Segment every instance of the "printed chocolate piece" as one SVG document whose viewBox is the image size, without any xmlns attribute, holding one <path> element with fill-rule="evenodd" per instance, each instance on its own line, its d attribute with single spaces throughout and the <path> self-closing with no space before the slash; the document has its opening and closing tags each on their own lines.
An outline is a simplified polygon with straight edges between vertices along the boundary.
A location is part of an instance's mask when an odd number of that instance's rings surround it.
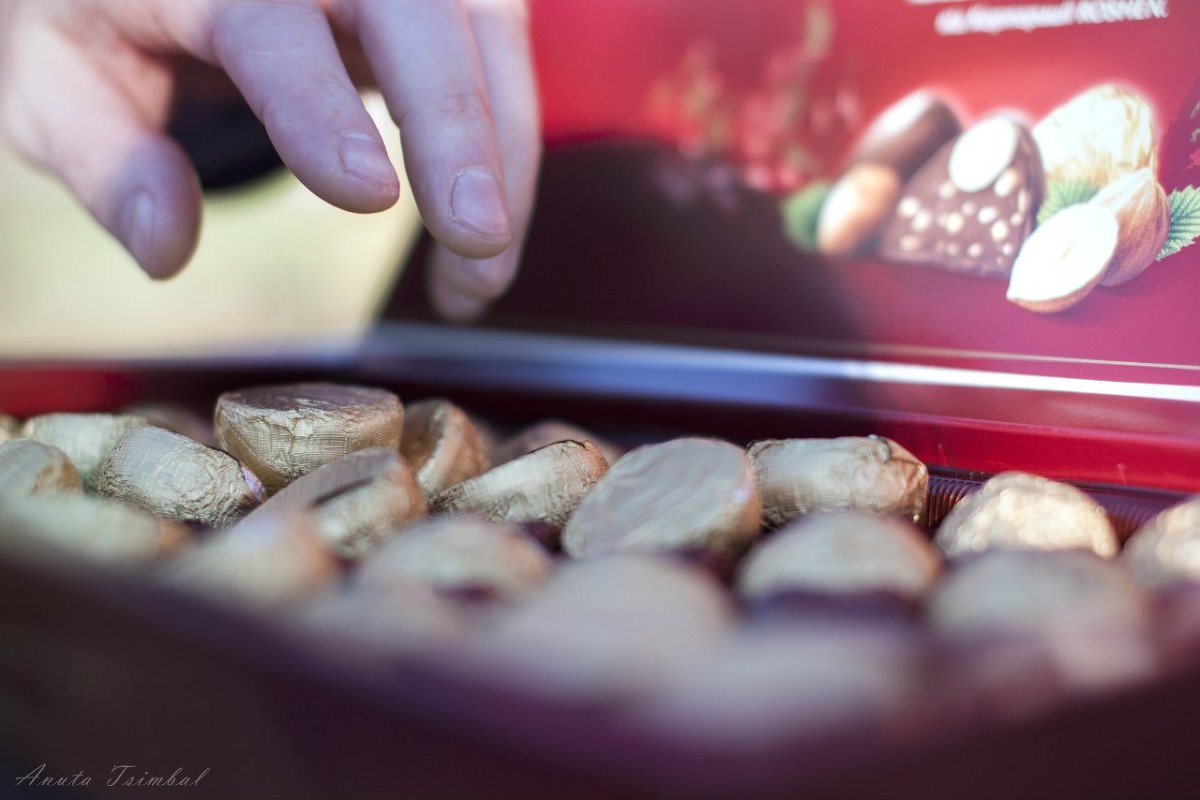
<svg viewBox="0 0 1200 800">
<path fill-rule="evenodd" d="M 928 90 L 917 90 L 885 109 L 868 128 L 856 146 L 850 164 L 870 163 L 889 166 L 904 180 L 908 179 L 944 145 L 961 132 L 961 126 L 957 117 L 944 100 Z"/>
<path fill-rule="evenodd" d="M 163 573 L 164 581 L 210 596 L 219 601 L 268 608 L 291 604 L 306 596 L 330 586 L 337 580 L 340 570 L 331 550 L 316 531 L 313 519 L 307 514 L 287 512 L 279 514 L 257 514 L 229 530 L 208 538 L 198 547 L 184 554 L 170 564 Z"/>
<path fill-rule="evenodd" d="M 426 516 L 426 504 L 411 467 L 394 449 L 380 447 L 356 452 L 321 467 L 291 483 L 246 517 L 242 524 L 251 523 L 260 515 L 311 511 L 319 534 L 342 557 L 355 560 L 412 521 Z"/>
<path fill-rule="evenodd" d="M 624 451 L 619 447 L 595 436 L 589 432 L 569 423 L 554 419 L 542 421 L 522 430 L 500 443 L 494 452 L 495 464 L 502 464 L 553 443 L 568 440 L 592 442 L 605 457 L 610 465 L 620 458 Z"/>
<path fill-rule="evenodd" d="M 561 528 L 579 503 L 608 468 L 607 460 L 592 443 L 569 440 L 549 445 L 522 457 L 494 468 L 479 476 L 452 486 L 435 497 L 430 503 L 431 513 L 475 513 L 497 522 L 522 523 L 540 520 Z"/>
<path fill-rule="evenodd" d="M 880 436 L 815 439 L 765 440 L 753 443 L 747 451 L 754 465 L 763 497 L 763 520 L 769 526 L 781 525 L 793 519 L 818 510 L 850 510 L 879 514 L 894 514 L 916 522 L 924 508 L 928 484 L 928 470 L 924 464 L 896 442 Z"/>
<path fill-rule="evenodd" d="M 166 518 L 199 522 L 216 527 L 226 526 L 266 499 L 266 493 L 255 475 L 230 455 L 161 428 L 142 426 L 133 429 L 119 441 L 97 472 L 96 488 L 99 493 L 117 499 Z"/>
<path fill-rule="evenodd" d="M 816 237 L 819 252 L 829 256 L 847 256 L 863 251 L 873 242 L 876 232 L 892 215 L 900 192 L 902 179 L 894 169 L 885 165 L 866 163 L 852 166 L 832 187 L 825 200 L 818 217 Z"/>
<path fill-rule="evenodd" d="M 1040 159 L 1030 133 L 1015 120 L 997 116 L 978 123 L 944 146 L 904 187 L 894 215 L 881 236 L 880 255 L 896 262 L 939 266 L 972 274 L 1007 277 L 1020 248 L 1032 229 L 1045 190 Z"/>
<path fill-rule="evenodd" d="M 621 458 L 596 485 L 571 517 L 563 533 L 563 549 L 574 558 L 626 551 L 676 551 L 715 556 L 721 564 L 740 555 L 759 534 L 762 505 L 754 470 L 744 451 L 729 443 L 712 439 L 684 438 L 636 448 Z"/>
<path fill-rule="evenodd" d="M 82 482 L 78 472 L 65 453 L 55 447 L 23 438 L 16 438 L 0 443 L 0 493 L 17 494 L 46 494 L 60 492 L 77 492 L 82 490 Z"/>
<path fill-rule="evenodd" d="M 1126 544 L 1120 558 L 1122 562 L 1138 582 L 1147 587 L 1158 588 L 1181 582 L 1200 582 L 1200 497 L 1194 497 L 1163 512 L 1140 528 Z"/>
<path fill-rule="evenodd" d="M 1066 207 L 1036 229 L 1024 244 L 1013 267 L 1007 292 L 1007 299 L 1032 311 L 1046 313 L 1063 311 L 1079 302 L 1098 284 L 1109 269 L 1118 245 L 1119 227 L 1116 218 L 1108 208 L 1094 203 Z"/>
<path fill-rule="evenodd" d="M 274 493 L 296 479 L 347 454 L 373 447 L 399 448 L 403 422 L 403 410 L 398 398 L 390 392 L 378 389 L 332 384 L 309 383 L 254 388 L 220 395 L 215 414 L 216 435 L 221 448 L 238 458 L 259 476 L 270 493 Z"/>
<path fill-rule="evenodd" d="M 27 419 L 22 428 L 22 436 L 58 448 L 66 453 L 77 470 L 86 489 L 94 489 L 96 472 L 120 439 L 133 428 L 150 424 L 146 417 L 135 415 L 56 413 L 37 416 Z"/>
<path fill-rule="evenodd" d="M 1116 534 L 1102 507 L 1080 490 L 1067 484 L 1020 472 L 1006 472 L 991 478 L 977 491 L 961 500 L 942 521 L 933 542 L 950 559 L 991 548 L 1051 550 L 1083 548 L 1106 557 L 1114 556 L 1118 549 Z"/>
<path fill-rule="evenodd" d="M 598 702 L 627 698 L 672 681 L 681 671 L 705 659 L 730 631 L 734 614 L 727 594 L 714 578 L 697 567 L 665 558 L 625 554 L 568 563 L 558 568 L 547 581 L 508 614 L 497 620 L 495 629 L 477 643 L 473 655 L 482 673 L 529 691 L 577 702 Z"/>
<path fill-rule="evenodd" d="M 942 558 L 923 534 L 911 524 L 897 518 L 848 512 L 828 512 L 811 515 L 766 537 L 753 547 L 740 566 L 736 584 L 739 595 L 745 600 L 760 601 L 769 596 L 792 592 L 820 595 L 869 596 L 886 595 L 902 602 L 916 603 L 932 586 L 941 574 Z"/>
<path fill-rule="evenodd" d="M 405 410 L 400 452 L 415 471 L 418 484 L 427 500 L 449 487 L 486 471 L 491 466 L 483 439 L 468 416 L 458 407 L 443 399 L 429 399 L 409 405 Z"/>
<path fill-rule="evenodd" d="M 20 424 L 16 419 L 11 416 L 4 414 L 0 414 L 0 443 L 13 438 L 17 438 L 19 434 Z"/>
<path fill-rule="evenodd" d="M 941 98 L 928 91 L 918 91 L 907 96 L 884 111 L 866 131 L 850 159 L 851 166 L 832 187 L 821 208 L 817 224 L 816 240 L 819 251 L 829 256 L 843 256 L 863 252 L 872 244 L 880 228 L 892 217 L 902 184 L 961 129 L 957 118 Z"/>
<path fill-rule="evenodd" d="M 1055 109 L 1033 128 L 1032 134 L 1040 152 L 1047 180 L 1085 183 L 1097 188 L 1104 187 L 1130 173 L 1146 167 L 1153 174 L 1157 174 L 1157 153 L 1153 111 L 1143 96 L 1111 84 L 1103 84 L 1087 90 Z"/>
<path fill-rule="evenodd" d="M 160 519 L 123 503 L 100 497 L 81 494 L 6 496 L 0 504 L 0 537 L 5 547 L 22 548 L 31 544 L 48 545 L 70 554 L 114 565 L 138 565 L 154 561 L 183 549 L 191 539 L 186 527 L 176 522 Z"/>
<path fill-rule="evenodd" d="M 1106 186 L 1092 199 L 1091 203 L 1102 206 L 1113 212 L 1117 219 L 1118 231 L 1116 250 L 1100 282 L 1104 286 L 1114 286 L 1127 282 L 1141 273 L 1157 258 L 1168 236 L 1171 218 L 1170 202 L 1165 191 L 1149 168 L 1142 168 Z"/>
<path fill-rule="evenodd" d="M 496 524 L 486 520 L 456 515 L 434 519 L 412 526 L 383 545 L 366 559 L 357 572 L 356 585 L 367 588 L 410 582 L 427 583 L 441 591 L 469 593 L 481 592 L 491 596 L 514 596 L 524 593 L 544 580 L 550 572 L 554 563 L 548 553 L 530 537 L 514 526 Z"/>
</svg>

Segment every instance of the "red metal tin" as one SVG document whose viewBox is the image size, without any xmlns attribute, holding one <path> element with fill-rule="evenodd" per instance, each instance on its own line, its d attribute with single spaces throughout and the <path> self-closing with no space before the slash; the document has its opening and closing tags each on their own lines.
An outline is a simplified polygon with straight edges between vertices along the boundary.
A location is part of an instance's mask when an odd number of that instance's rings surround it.
<svg viewBox="0 0 1200 800">
<path fill-rule="evenodd" d="M 781 234 L 780 199 L 813 180 L 837 178 L 862 124 L 916 87 L 936 87 L 969 120 L 1009 105 L 1033 122 L 1078 91 L 1110 79 L 1138 88 L 1159 111 L 1159 180 L 1170 190 L 1200 181 L 1190 162 L 1192 105 L 1200 103 L 1200 70 L 1190 58 L 1200 6 L 1166 2 L 1044 4 L 1058 7 L 1143 9 L 1146 19 L 948 36 L 973 8 L 1029 8 L 1031 3 L 877 2 L 546 0 L 532 5 L 549 152 L 522 275 L 482 327 L 457 329 L 427 323 L 420 269 L 408 270 L 384 323 L 348 358 L 83 364 L 8 363 L 0 373 L 0 408 L 16 414 L 113 408 L 137 400 L 175 400 L 206 408 L 224 388 L 303 377 L 353 380 L 387 386 L 409 396 L 444 394 L 503 424 L 549 415 L 569 417 L 626 441 L 689 431 L 731 438 L 882 433 L 900 441 L 945 478 L 938 513 L 978 474 L 1023 469 L 1084 484 L 1137 518 L 1200 487 L 1200 351 L 1190 304 L 1200 288 L 1199 251 L 1182 250 L 1126 286 L 1099 290 L 1062 315 L 1036 315 L 1005 300 L 1004 283 L 866 258 L 838 260 L 801 253 Z M 0 562 L 0 747 L 21 775 L 42 759 L 102 777 L 129 758 L 148 770 L 213 768 L 193 795 L 218 797 L 611 798 L 1087 797 L 1190 796 L 1194 780 L 1185 768 L 1200 707 L 1200 669 L 1193 661 L 1157 681 L 1018 722 L 965 718 L 917 719 L 900 736 L 787 740 L 759 749 L 704 748 L 634 730 L 611 716 L 514 694 L 461 671 L 446 653 L 394 664 L 314 646 L 275 628 L 125 576 L 60 565 Z M 719 86 L 736 112 L 728 141 L 712 147 L 711 118 L 684 111 L 681 90 Z M 805 113 L 781 126 L 779 103 L 799 87 L 806 93 Z M 799 142 L 814 156 L 803 169 L 789 167 L 782 155 Z M 823 45 L 811 28 L 833 22 Z"/>
</svg>

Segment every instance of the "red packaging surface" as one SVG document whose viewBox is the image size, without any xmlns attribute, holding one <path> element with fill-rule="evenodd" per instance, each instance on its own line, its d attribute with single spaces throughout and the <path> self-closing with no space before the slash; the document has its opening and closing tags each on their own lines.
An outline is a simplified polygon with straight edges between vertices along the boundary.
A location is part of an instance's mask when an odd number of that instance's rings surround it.
<svg viewBox="0 0 1200 800">
<path fill-rule="evenodd" d="M 1200 8 L 1189 3 L 1093 0 L 1049 2 L 919 2 L 911 0 L 636 2 L 534 3 L 533 24 L 550 154 L 523 274 L 490 320 L 498 325 L 817 357 L 832 374 L 852 385 L 859 406 L 907 414 L 1072 433 L 1071 440 L 1129 438 L 1129 447 L 1095 449 L 1067 460 L 983 458 L 969 444 L 935 443 L 921 455 L 937 464 L 972 469 L 1024 466 L 1067 477 L 1195 490 L 1200 461 L 1200 342 L 1195 335 L 1193 300 L 1200 288 L 1200 190 L 1200 64 L 1191 54 Z M 933 103 L 965 133 L 912 133 L 930 122 L 913 108 Z M 816 241 L 827 216 L 840 218 L 840 246 Z M 1136 463 L 1148 444 L 1167 454 L 1157 463 Z M 414 287 L 400 306 L 414 313 L 421 301 Z M 846 247 L 846 228 L 868 219 Z"/>
</svg>

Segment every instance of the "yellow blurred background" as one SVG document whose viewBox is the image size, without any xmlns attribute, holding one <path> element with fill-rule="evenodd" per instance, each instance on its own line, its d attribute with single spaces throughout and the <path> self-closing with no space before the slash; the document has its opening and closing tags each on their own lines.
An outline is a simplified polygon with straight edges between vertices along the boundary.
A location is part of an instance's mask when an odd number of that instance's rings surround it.
<svg viewBox="0 0 1200 800">
<path fill-rule="evenodd" d="M 151 282 L 108 233 L 101 229 L 58 182 L 23 163 L 6 145 L 0 142 L 0 357 L 161 357 L 304 351 L 313 347 L 329 353 L 352 348 L 372 320 L 420 230 L 420 221 L 406 184 L 397 207 L 377 215 L 355 215 L 335 209 L 314 196 L 285 170 L 206 198 L 200 246 L 192 263 L 175 280 Z M 403 173 L 398 134 L 377 94 L 365 98 L 402 177 Z"/>
</svg>

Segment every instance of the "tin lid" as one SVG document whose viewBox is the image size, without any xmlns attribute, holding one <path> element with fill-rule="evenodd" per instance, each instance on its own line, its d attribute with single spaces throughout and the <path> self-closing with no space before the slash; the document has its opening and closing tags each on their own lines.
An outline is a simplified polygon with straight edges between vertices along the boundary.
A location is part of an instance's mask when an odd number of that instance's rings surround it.
<svg viewBox="0 0 1200 800">
<path fill-rule="evenodd" d="M 1193 300 L 1200 291 L 1200 179 L 1200 67 L 1189 42 L 1200 25 L 1200 5 L 1158 2 L 1015 2 L 763 0 L 751 13 L 734 1 L 577 0 L 534 5 L 535 50 L 541 77 L 548 151 L 537 213 L 520 277 L 485 326 L 684 346 L 674 356 L 703 359 L 708 351 L 802 359 L 769 362 L 783 371 L 815 363 L 863 409 L 950 419 L 1161 438 L 1186 449 L 1200 448 L 1200 347 Z M 420 317 L 422 287 L 408 275 L 393 312 Z M 1102 458 L 1104 474 L 1123 481 L 1119 459 Z M 811 393 L 795 392 L 785 402 L 811 407 Z"/>
</svg>

